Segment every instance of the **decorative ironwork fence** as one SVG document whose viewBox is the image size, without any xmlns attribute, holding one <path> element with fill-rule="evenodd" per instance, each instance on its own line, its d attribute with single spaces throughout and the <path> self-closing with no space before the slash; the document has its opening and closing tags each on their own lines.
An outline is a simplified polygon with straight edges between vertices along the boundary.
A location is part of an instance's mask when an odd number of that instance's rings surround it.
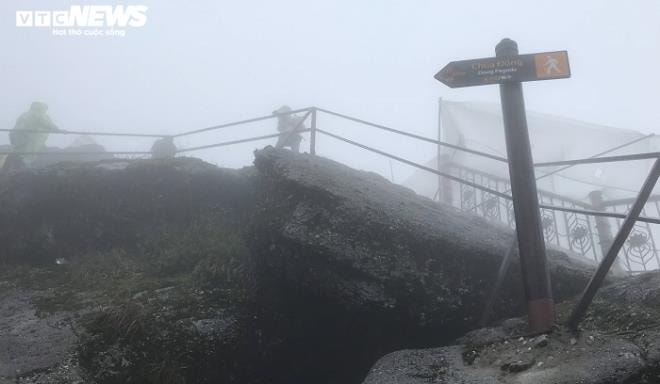
<svg viewBox="0 0 660 384">
<path fill-rule="evenodd" d="M 560 211 L 541 207 L 542 225 L 546 244 L 567 249 L 579 255 L 599 262 L 611 244 L 611 240 L 619 229 L 623 219 L 595 216 L 581 213 Z M 439 200 L 452 205 L 462 211 L 473 212 L 491 221 L 496 222 L 515 228 L 512 200 L 494 194 L 463 183 L 443 178 L 443 182 L 449 183 L 449 188 L 443 188 L 443 196 L 437 196 Z M 656 236 L 660 235 L 659 229 L 646 222 L 638 222 L 623 248 L 620 260 L 621 267 L 632 274 L 660 268 L 660 253 L 656 245 Z M 604 202 L 597 200 L 592 204 L 582 201 L 572 199 L 547 191 L 539 190 L 539 203 L 548 206 L 557 206 L 577 210 L 598 211 L 627 214 L 635 199 L 615 200 Z M 459 178 L 499 192 L 506 193 L 510 192 L 510 182 L 506 179 L 454 163 L 448 163 L 445 170 Z M 649 200 L 643 213 L 645 217 L 660 217 L 660 196 L 653 196 Z M 595 195 L 600 197 L 596 190 Z"/>
<path fill-rule="evenodd" d="M 633 272 L 646 271 L 660 268 L 660 256 L 658 251 L 656 238 L 659 234 L 657 226 L 652 226 L 647 222 L 637 222 L 622 249 L 626 270 Z M 625 213 L 629 211 L 635 199 L 627 199 L 625 200 L 612 201 L 604 203 L 606 211 L 617 213 L 621 212 Z M 651 197 L 642 211 L 642 215 L 649 217 L 660 217 L 660 196 Z M 610 219 L 609 221 L 613 224 L 612 228 L 618 230 L 621 225 L 622 219 Z"/>
</svg>

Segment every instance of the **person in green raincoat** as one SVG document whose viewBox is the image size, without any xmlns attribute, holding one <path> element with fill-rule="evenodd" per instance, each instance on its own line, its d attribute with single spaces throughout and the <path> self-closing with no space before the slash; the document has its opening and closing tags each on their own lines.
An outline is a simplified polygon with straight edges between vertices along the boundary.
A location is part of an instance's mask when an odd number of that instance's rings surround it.
<svg viewBox="0 0 660 384">
<path fill-rule="evenodd" d="M 9 137 L 13 153 L 5 160 L 4 168 L 19 168 L 23 166 L 27 166 L 37 157 L 34 155 L 19 155 L 23 152 L 43 152 L 46 148 L 46 142 L 50 133 L 55 132 L 62 132 L 51 120 L 47 113 L 48 108 L 46 104 L 41 102 L 33 102 L 29 110 L 21 115 L 17 120 L 14 129 L 10 132 Z"/>
</svg>

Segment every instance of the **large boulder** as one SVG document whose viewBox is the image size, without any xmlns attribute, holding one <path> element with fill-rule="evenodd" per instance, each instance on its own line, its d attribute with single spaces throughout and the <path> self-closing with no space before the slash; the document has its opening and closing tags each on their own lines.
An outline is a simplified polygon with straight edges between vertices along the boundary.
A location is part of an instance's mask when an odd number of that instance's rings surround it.
<svg viewBox="0 0 660 384">
<path fill-rule="evenodd" d="M 266 303 L 277 303 L 278 309 L 292 308 L 282 316 L 291 325 L 287 332 L 291 338 L 303 328 L 307 339 L 315 338 L 318 356 L 340 356 L 338 363 L 357 369 L 385 353 L 404 347 L 419 347 L 445 344 L 476 327 L 495 280 L 498 268 L 513 238 L 511 229 L 496 226 L 475 215 L 462 213 L 422 197 L 375 174 L 356 170 L 324 158 L 267 147 L 256 153 L 255 163 L 262 186 L 262 196 L 255 220 L 251 244 L 265 287 L 263 296 Z M 549 260 L 556 300 L 561 300 L 581 292 L 590 276 L 593 266 L 571 258 L 559 251 L 550 251 Z M 523 312 L 524 304 L 518 257 L 512 263 L 495 309 L 496 317 L 513 316 Z M 302 360 L 308 351 L 300 351 Z"/>
</svg>

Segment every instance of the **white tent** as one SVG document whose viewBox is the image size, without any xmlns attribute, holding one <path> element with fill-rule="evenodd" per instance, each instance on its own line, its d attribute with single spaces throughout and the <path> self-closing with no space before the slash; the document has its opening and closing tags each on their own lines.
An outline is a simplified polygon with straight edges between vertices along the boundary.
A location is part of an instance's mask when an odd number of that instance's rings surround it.
<svg viewBox="0 0 660 384">
<path fill-rule="evenodd" d="M 607 156 L 660 151 L 660 142 L 657 137 L 630 130 L 586 123 L 562 117 L 527 111 L 527 118 L 534 161 L 538 163 L 591 157 L 619 146 L 624 147 L 607 153 Z M 556 193 L 573 199 L 587 201 L 588 193 L 595 190 L 603 191 L 606 200 L 612 199 L 634 197 L 641 186 L 652 164 L 652 160 L 578 165 L 537 181 L 539 189 Z M 501 108 L 499 104 L 441 101 L 441 140 L 453 144 L 506 158 L 506 153 Z M 508 179 L 508 169 L 507 164 L 445 147 L 441 153 L 449 156 L 454 163 Z M 438 188 L 438 177 L 425 171 L 417 171 L 404 184 L 425 196 L 434 197 Z M 548 168 L 536 168 L 536 178 L 561 167 Z M 437 158 L 427 161 L 427 166 L 436 168 Z"/>
</svg>

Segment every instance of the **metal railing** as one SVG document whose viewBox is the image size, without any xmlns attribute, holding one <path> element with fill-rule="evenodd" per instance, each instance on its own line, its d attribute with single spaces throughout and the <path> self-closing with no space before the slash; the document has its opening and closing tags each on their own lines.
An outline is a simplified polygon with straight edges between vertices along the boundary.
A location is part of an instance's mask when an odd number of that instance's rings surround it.
<svg viewBox="0 0 660 384">
<path fill-rule="evenodd" d="M 603 201 L 597 198 L 589 202 L 578 201 L 547 191 L 539 190 L 539 199 L 542 216 L 542 227 L 547 243 L 568 249 L 597 261 L 602 261 L 613 252 L 613 242 L 617 242 L 624 256 L 623 265 L 631 274 L 660 268 L 660 258 L 651 224 L 660 224 L 660 196 L 652 196 L 647 200 L 652 203 L 658 217 L 648 216 L 644 206 L 646 201 L 642 201 L 641 216 L 630 217 L 630 211 L 638 209 L 641 201 L 634 199 Z M 291 111 L 283 114 L 305 113 L 295 128 L 298 133 L 310 132 L 310 152 L 316 155 L 317 135 L 321 134 L 328 137 L 433 174 L 444 180 L 442 201 L 464 211 L 471 211 L 491 220 L 515 227 L 510 180 L 447 161 L 433 168 L 341 136 L 335 133 L 317 127 L 317 115 L 322 113 L 423 142 L 460 151 L 502 163 L 508 163 L 505 158 L 396 129 L 325 109 L 310 107 Z M 537 163 L 535 167 L 562 167 L 540 177 L 546 177 L 571 167 L 587 164 L 656 159 L 660 159 L 660 152 L 641 153 L 618 156 L 602 156 L 614 150 L 642 139 L 631 142 L 585 159 Z M 161 138 L 168 137 L 179 138 L 272 119 L 278 116 L 271 114 L 254 118 L 183 132 L 176 135 L 132 133 L 62 131 L 51 134 Z M 275 133 L 178 149 L 176 153 L 185 153 L 199 150 L 259 141 L 280 137 L 284 133 Z M 91 152 L 21 152 L 3 151 L 0 155 L 14 154 L 19 155 L 148 155 L 148 151 Z M 628 228 L 630 232 L 625 242 L 621 240 L 622 230 Z M 303 125 L 311 117 L 310 129 Z"/>
</svg>

